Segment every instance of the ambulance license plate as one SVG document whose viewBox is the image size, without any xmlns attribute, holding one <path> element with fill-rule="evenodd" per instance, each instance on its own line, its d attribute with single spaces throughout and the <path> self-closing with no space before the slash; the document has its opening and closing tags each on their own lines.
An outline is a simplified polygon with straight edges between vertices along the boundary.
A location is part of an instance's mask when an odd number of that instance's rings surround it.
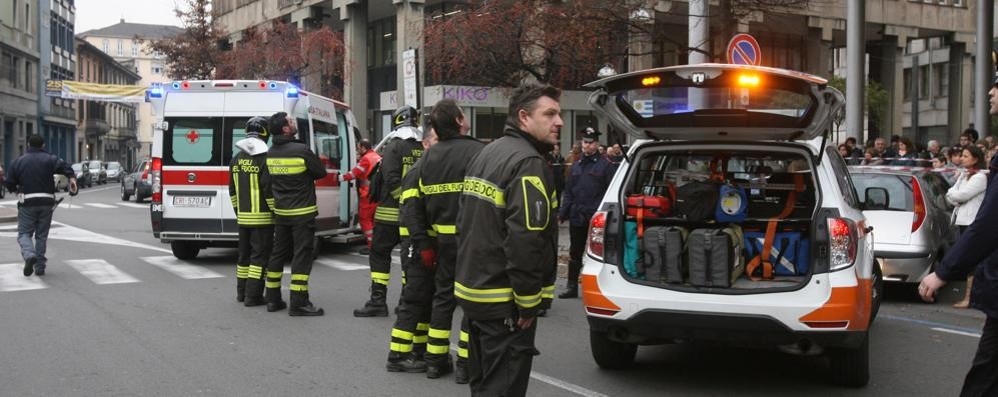
<svg viewBox="0 0 998 397">
<path fill-rule="evenodd" d="M 173 199 L 173 207 L 207 208 L 211 206 L 211 196 L 175 196 Z"/>
</svg>

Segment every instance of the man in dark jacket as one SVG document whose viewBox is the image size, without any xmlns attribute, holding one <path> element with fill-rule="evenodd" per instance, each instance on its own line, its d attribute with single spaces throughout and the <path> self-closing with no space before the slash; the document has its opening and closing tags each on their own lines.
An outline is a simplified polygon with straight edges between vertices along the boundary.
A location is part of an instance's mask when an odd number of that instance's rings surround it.
<svg viewBox="0 0 998 397">
<path fill-rule="evenodd" d="M 947 281 L 964 280 L 969 273 L 974 272 L 974 281 L 970 297 L 970 306 L 984 312 L 986 318 L 978 348 L 970 369 L 965 378 L 960 397 L 998 395 L 998 247 L 993 243 L 998 221 L 998 185 L 992 178 L 989 182 L 983 201 L 973 222 L 959 237 L 957 241 L 948 251 L 933 273 L 924 277 L 919 286 L 919 292 L 924 301 L 930 302 L 934 301 L 936 293 Z M 990 100 L 990 115 L 998 115 L 998 70 L 996 70 L 995 79 L 989 92 Z M 990 172 L 993 176 L 998 171 L 993 160 Z"/>
<path fill-rule="evenodd" d="M 590 126 L 582 131 L 582 154 L 578 160 L 572 164 L 557 218 L 560 224 L 566 220 L 570 221 L 570 256 L 567 282 L 565 291 L 558 297 L 563 299 L 578 297 L 578 284 L 582 263 L 582 255 L 585 248 L 589 223 L 609 185 L 616 169 L 615 165 L 606 157 L 597 152 L 599 132 Z"/>
<path fill-rule="evenodd" d="M 506 396 L 522 396 L 526 394 L 534 355 L 540 354 L 534 345 L 536 330 L 535 319 L 540 311 L 549 308 L 553 295 L 556 270 L 557 230 L 553 214 L 558 205 L 553 185 L 553 176 L 543 156 L 558 140 L 562 122 L 559 103 L 560 91 L 552 86 L 525 83 L 512 92 L 504 136 L 483 148 L 467 168 L 457 220 L 458 253 L 455 275 L 454 293 L 469 322 L 469 359 L 471 395 Z"/>
<path fill-rule="evenodd" d="M 267 166 L 267 142 L 270 136 L 268 130 L 269 118 L 257 116 L 247 121 L 246 128 L 246 138 L 236 141 L 235 146 L 241 151 L 232 158 L 230 165 L 230 176 L 228 190 L 239 228 L 239 253 L 237 263 L 237 301 L 243 302 L 247 307 L 264 305 L 264 272 L 268 266 L 273 244 L 274 224 L 272 209 L 274 205 L 269 172 Z"/>
<path fill-rule="evenodd" d="M 271 116 L 270 125 L 271 133 L 282 132 L 274 137 L 274 143 L 269 151 L 267 163 L 274 200 L 275 227 L 274 246 L 267 274 L 266 287 L 267 311 L 282 310 L 286 305 L 281 301 L 280 282 L 285 262 L 291 258 L 290 308 L 289 316 L 320 316 L 324 314 L 323 309 L 314 307 L 309 298 L 309 279 L 312 267 L 315 230 L 315 218 L 318 213 L 314 180 L 324 178 L 327 173 L 318 156 L 302 142 L 294 139 L 298 131 L 294 118 L 282 111 Z"/>
<path fill-rule="evenodd" d="M 56 201 L 53 174 L 63 174 L 69 178 L 70 194 L 76 196 L 78 189 L 75 173 L 70 165 L 58 157 L 44 150 L 44 139 L 39 135 L 31 135 L 28 139 L 29 147 L 26 153 L 19 157 L 12 163 L 7 171 L 4 183 L 9 191 L 18 193 L 18 242 L 24 262 L 23 275 L 28 276 L 33 274 L 44 275 L 47 263 L 46 252 L 47 238 Z"/>
</svg>

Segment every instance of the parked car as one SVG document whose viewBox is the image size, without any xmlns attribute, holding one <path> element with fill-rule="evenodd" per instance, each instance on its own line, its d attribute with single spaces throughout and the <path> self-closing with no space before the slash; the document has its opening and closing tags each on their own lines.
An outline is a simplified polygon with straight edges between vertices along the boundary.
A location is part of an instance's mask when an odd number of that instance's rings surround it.
<svg viewBox="0 0 998 397">
<path fill-rule="evenodd" d="M 72 164 L 72 168 L 76 174 L 77 183 L 80 188 L 91 187 L 94 183 L 93 175 L 90 171 L 88 163 L 76 163 Z"/>
<path fill-rule="evenodd" d="M 946 209 L 944 196 L 950 185 L 936 173 L 917 168 L 873 166 L 850 166 L 850 172 L 860 200 L 867 201 L 868 205 L 863 211 L 868 225 L 873 227 L 875 255 L 883 273 L 884 282 L 916 285 L 931 272 L 955 240 L 956 232 L 950 221 L 950 212 Z"/>
<path fill-rule="evenodd" d="M 124 168 L 122 166 L 119 162 L 111 161 L 112 162 L 107 162 L 105 167 L 106 171 L 107 181 L 110 182 L 120 182 L 125 172 Z"/>
<path fill-rule="evenodd" d="M 591 221 L 581 275 L 581 292 L 590 330 L 590 347 L 597 366 L 618 370 L 632 365 L 639 345 L 689 342 L 770 348 L 801 355 L 826 354 L 830 359 L 830 378 L 841 385 L 864 386 L 869 380 L 869 328 L 879 307 L 882 286 L 875 263 L 872 240 L 846 164 L 835 148 L 826 146 L 834 115 L 843 106 L 844 96 L 820 77 L 774 68 L 724 64 L 679 65 L 620 74 L 590 83 L 589 105 L 615 129 L 638 138 L 621 164 Z M 774 250 L 753 248 L 766 239 Z M 645 234 L 639 250 L 638 229 Z M 776 237 L 766 237 L 771 226 Z M 639 100 L 644 110 L 634 110 Z"/>
<path fill-rule="evenodd" d="M 152 193 L 151 184 L 151 160 L 144 160 L 130 173 L 125 175 L 122 179 L 121 184 L 121 197 L 122 201 L 128 201 L 130 197 L 134 195 L 135 202 L 141 202 L 144 198 L 151 197 Z"/>
<path fill-rule="evenodd" d="M 108 179 L 106 170 L 103 164 L 100 160 L 91 160 L 87 162 L 88 166 L 92 175 L 93 182 L 96 184 L 106 184 Z"/>
</svg>

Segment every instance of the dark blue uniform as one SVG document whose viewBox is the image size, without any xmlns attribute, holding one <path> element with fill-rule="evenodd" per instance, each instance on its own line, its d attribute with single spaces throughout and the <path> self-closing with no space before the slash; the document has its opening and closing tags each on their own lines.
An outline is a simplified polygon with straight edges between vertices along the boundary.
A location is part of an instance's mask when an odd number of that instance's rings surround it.
<svg viewBox="0 0 998 397">
<path fill-rule="evenodd" d="M 591 218 L 596 211 L 612 179 L 617 167 L 597 151 L 590 155 L 584 155 L 573 163 L 570 169 L 566 188 L 560 203 L 559 218 L 570 222 L 570 252 L 569 268 L 566 292 L 560 295 L 561 298 L 572 298 L 577 297 L 577 287 L 579 275 L 582 265 L 582 255 L 586 242 L 588 227 Z"/>
</svg>

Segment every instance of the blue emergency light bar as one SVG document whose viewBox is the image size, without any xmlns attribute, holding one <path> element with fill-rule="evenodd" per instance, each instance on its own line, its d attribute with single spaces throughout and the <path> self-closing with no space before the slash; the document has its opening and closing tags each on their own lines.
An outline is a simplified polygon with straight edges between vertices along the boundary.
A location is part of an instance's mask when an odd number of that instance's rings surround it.
<svg viewBox="0 0 998 397">
<path fill-rule="evenodd" d="M 162 86 L 157 84 L 158 85 L 154 85 L 148 90 L 150 99 L 151 98 L 162 98 L 164 92 Z"/>
<path fill-rule="evenodd" d="M 299 92 L 298 88 L 293 85 L 289 84 L 286 90 L 286 96 L 289 98 L 298 98 L 299 94 Z M 270 83 L 275 87 L 276 87 L 276 83 Z"/>
</svg>

